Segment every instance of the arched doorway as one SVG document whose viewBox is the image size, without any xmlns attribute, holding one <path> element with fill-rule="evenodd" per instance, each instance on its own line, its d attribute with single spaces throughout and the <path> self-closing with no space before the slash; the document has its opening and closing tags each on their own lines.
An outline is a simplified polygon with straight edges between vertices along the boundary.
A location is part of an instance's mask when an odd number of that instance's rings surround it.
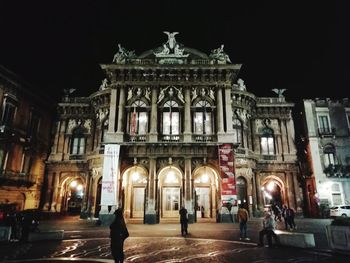
<svg viewBox="0 0 350 263">
<path fill-rule="evenodd" d="M 123 177 L 122 190 L 125 194 L 124 199 L 124 213 L 126 218 L 143 219 L 144 215 L 145 207 L 146 194 L 147 182 L 147 171 L 142 167 L 136 165 L 124 171 Z"/>
<path fill-rule="evenodd" d="M 268 207 L 274 204 L 278 205 L 281 208 L 284 202 L 284 185 L 282 181 L 278 178 L 274 176 L 268 176 L 264 181 L 261 188 L 265 207 L 268 206 Z"/>
<path fill-rule="evenodd" d="M 211 218 L 216 217 L 216 192 L 218 184 L 217 179 L 216 173 L 211 167 L 207 166 L 203 166 L 195 170 L 193 177 L 194 178 L 195 200 L 196 217 L 199 222 L 201 218 Z"/>
<path fill-rule="evenodd" d="M 85 184 L 84 180 L 80 177 L 68 177 L 63 181 L 61 189 L 62 193 L 61 192 L 62 199 L 61 208 L 61 212 L 67 212 L 70 214 L 75 215 L 80 214 L 82 207 L 83 202 L 83 198 L 85 191 Z"/>
<path fill-rule="evenodd" d="M 248 209 L 247 189 L 247 182 L 245 178 L 241 176 L 240 175 L 237 179 L 236 183 L 237 191 L 237 200 L 239 205 L 242 204 L 243 204 L 244 208 Z"/>
<path fill-rule="evenodd" d="M 164 219 L 179 218 L 179 210 L 182 203 L 182 175 L 181 171 L 177 168 L 172 166 L 168 166 L 161 170 L 159 174 L 160 200 L 160 212 L 161 212 L 160 216 Z"/>
</svg>

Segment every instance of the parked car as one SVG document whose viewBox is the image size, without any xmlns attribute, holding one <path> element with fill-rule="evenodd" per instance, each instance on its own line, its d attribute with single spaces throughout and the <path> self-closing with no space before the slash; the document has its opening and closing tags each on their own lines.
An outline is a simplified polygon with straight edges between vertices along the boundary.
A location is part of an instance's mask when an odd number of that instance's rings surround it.
<svg viewBox="0 0 350 263">
<path fill-rule="evenodd" d="M 346 217 L 350 217 L 350 206 L 345 206 L 345 205 L 343 206 L 335 206 L 330 208 L 330 216 L 333 217 L 337 217 L 341 216 Z"/>
</svg>

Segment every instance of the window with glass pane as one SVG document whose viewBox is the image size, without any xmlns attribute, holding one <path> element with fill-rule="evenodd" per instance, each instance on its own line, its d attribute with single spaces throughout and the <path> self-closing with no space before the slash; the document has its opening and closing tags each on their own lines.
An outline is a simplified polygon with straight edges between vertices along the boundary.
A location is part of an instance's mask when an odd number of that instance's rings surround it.
<svg viewBox="0 0 350 263">
<path fill-rule="evenodd" d="M 196 108 L 194 114 L 194 133 L 199 134 L 212 134 L 213 130 L 212 121 L 211 105 L 206 101 L 199 101 L 195 106 Z"/>
<path fill-rule="evenodd" d="M 263 136 L 261 138 L 261 151 L 262 155 L 274 155 L 274 142 L 273 133 L 272 129 L 266 128 L 265 128 L 263 132 Z"/>
<path fill-rule="evenodd" d="M 130 134 L 146 134 L 148 130 L 148 115 L 146 107 L 147 105 L 143 101 L 139 100 L 131 104 L 131 111 L 129 114 L 129 130 Z"/>
<path fill-rule="evenodd" d="M 22 169 L 22 173 L 28 174 L 30 171 L 31 163 L 31 159 L 30 155 L 26 154 L 24 154 L 23 159 Z"/>
<path fill-rule="evenodd" d="M 73 132 L 72 139 L 71 154 L 77 155 L 81 155 L 85 153 L 85 142 L 84 129 L 81 127 L 77 127 Z"/>
<path fill-rule="evenodd" d="M 5 150 L 1 149 L 0 150 L 0 170 L 4 170 L 5 169 L 4 164 L 5 164 L 6 156 L 7 152 Z"/>
<path fill-rule="evenodd" d="M 319 117 L 318 115 L 319 121 L 319 123 L 320 127 L 319 127 L 321 132 L 330 132 L 329 121 L 328 116 L 326 115 L 320 115 Z"/>
<path fill-rule="evenodd" d="M 38 130 L 39 126 L 40 118 L 36 113 L 32 112 L 31 117 L 31 118 L 28 129 L 28 136 L 32 137 L 36 137 L 37 135 Z"/>
<path fill-rule="evenodd" d="M 6 100 L 4 104 L 3 114 L 2 117 L 1 124 L 3 125 L 7 125 L 9 126 L 13 124 L 16 107 L 14 104 Z"/>
<path fill-rule="evenodd" d="M 325 167 L 329 166 L 330 164 L 334 165 L 335 163 L 335 147 L 332 145 L 329 144 L 325 146 L 324 151 L 324 161 Z"/>
<path fill-rule="evenodd" d="M 233 136 L 234 134 L 233 142 L 236 143 L 241 143 L 242 141 L 242 128 L 241 121 L 238 119 L 233 119 Z"/>
<path fill-rule="evenodd" d="M 180 115 L 178 105 L 179 104 L 174 101 L 169 100 L 165 103 L 163 107 L 163 122 L 162 127 L 163 131 L 162 133 L 166 135 L 178 135 L 180 132 Z"/>
</svg>

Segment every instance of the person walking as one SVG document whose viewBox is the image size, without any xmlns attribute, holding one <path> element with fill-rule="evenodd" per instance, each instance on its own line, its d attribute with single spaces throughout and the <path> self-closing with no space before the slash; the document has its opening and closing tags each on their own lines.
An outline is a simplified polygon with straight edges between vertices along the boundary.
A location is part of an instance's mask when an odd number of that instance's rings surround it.
<svg viewBox="0 0 350 263">
<path fill-rule="evenodd" d="M 240 233 L 240 240 L 250 240 L 247 236 L 247 223 L 249 215 L 247 210 L 244 208 L 243 204 L 240 204 L 239 207 L 237 215 L 238 217 Z"/>
<path fill-rule="evenodd" d="M 288 209 L 287 205 L 284 205 L 282 211 L 282 216 L 284 220 L 285 226 L 285 230 L 288 230 L 289 220 L 289 218 L 287 214 Z"/>
<path fill-rule="evenodd" d="M 289 224 L 291 230 L 296 230 L 297 228 L 294 220 L 295 216 L 295 212 L 294 209 L 293 209 L 289 207 L 286 212 L 288 220 L 288 224 Z"/>
<path fill-rule="evenodd" d="M 179 211 L 180 216 L 181 232 L 181 233 L 183 236 L 188 234 L 188 222 L 187 213 L 188 213 L 186 208 L 183 205 Z"/>
<path fill-rule="evenodd" d="M 263 239 L 265 235 L 267 236 L 268 244 L 269 247 L 272 247 L 272 236 L 274 239 L 276 244 L 279 244 L 279 241 L 277 236 L 274 231 L 275 227 L 275 222 L 270 213 L 266 213 L 262 223 L 263 224 L 263 228 L 259 233 L 259 246 L 263 246 L 264 244 Z"/>
<path fill-rule="evenodd" d="M 125 239 L 129 236 L 129 233 L 124 220 L 122 208 L 119 208 L 114 212 L 115 218 L 110 227 L 111 249 L 111 253 L 114 259 L 115 263 L 123 263 L 124 259 L 124 250 L 123 248 Z"/>
</svg>

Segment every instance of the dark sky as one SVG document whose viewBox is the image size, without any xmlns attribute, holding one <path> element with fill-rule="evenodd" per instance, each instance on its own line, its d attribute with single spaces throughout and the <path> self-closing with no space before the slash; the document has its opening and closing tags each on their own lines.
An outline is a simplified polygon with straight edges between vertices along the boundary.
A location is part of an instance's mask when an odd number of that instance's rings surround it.
<svg viewBox="0 0 350 263">
<path fill-rule="evenodd" d="M 340 98 L 348 96 L 350 78 L 348 62 L 350 58 L 349 23 L 348 8 L 335 1 L 251 1 L 247 0 L 209 1 L 189 0 L 185 1 L 171 0 L 154 1 L 150 0 L 98 1 L 0 1 L 0 64 L 19 74 L 29 81 L 37 85 L 45 92 L 56 94 L 64 88 L 77 88 L 77 95 L 88 95 L 99 87 L 103 74 L 99 67 L 99 63 L 110 63 L 119 43 L 129 50 L 136 50 L 137 54 L 161 45 L 167 38 L 163 31 L 178 31 L 177 40 L 187 46 L 207 53 L 223 44 L 233 63 L 243 63 L 240 75 L 244 80 L 248 90 L 259 96 L 274 96 L 272 88 L 287 88 L 286 96 L 288 100 L 293 101 L 303 98 L 322 97 Z"/>
</svg>

